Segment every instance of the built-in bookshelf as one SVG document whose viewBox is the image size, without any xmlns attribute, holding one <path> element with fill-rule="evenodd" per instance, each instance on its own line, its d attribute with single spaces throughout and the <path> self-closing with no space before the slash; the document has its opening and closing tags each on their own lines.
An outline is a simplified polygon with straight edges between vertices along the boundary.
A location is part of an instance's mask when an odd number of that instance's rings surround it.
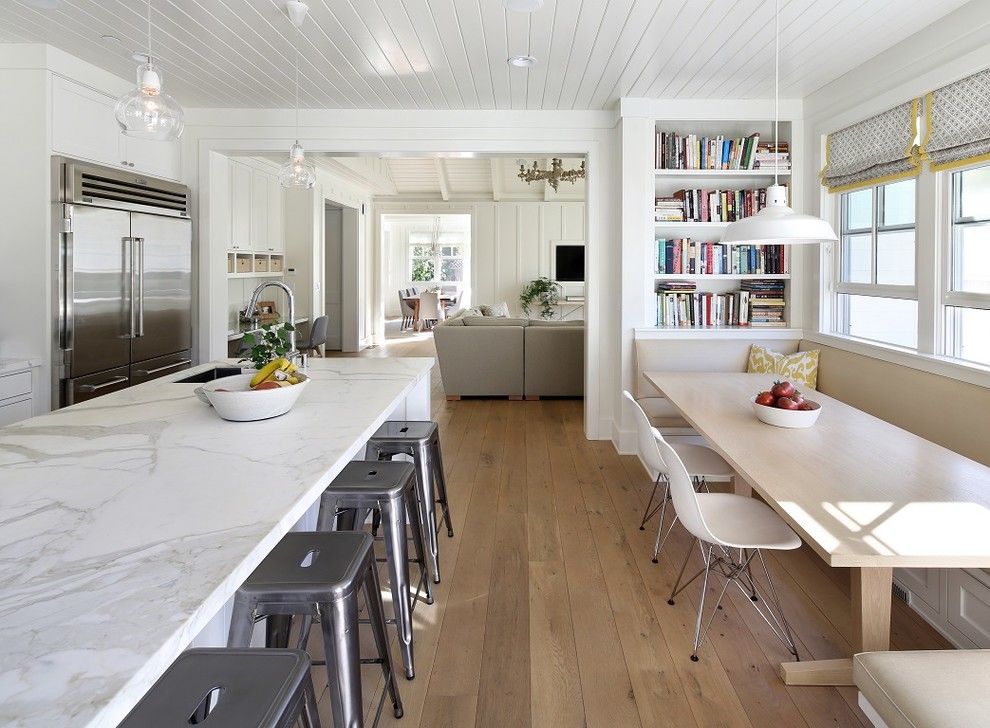
<svg viewBox="0 0 990 728">
<path fill-rule="evenodd" d="M 768 331 L 784 331 L 790 326 L 791 272 L 790 251 L 777 246 L 772 258 L 759 258 L 761 265 L 739 266 L 737 246 L 715 246 L 729 222 L 755 213 L 765 201 L 765 188 L 774 183 L 775 169 L 780 184 L 790 185 L 794 157 L 791 122 L 780 122 L 780 151 L 774 151 L 771 123 L 767 120 L 659 120 L 655 120 L 654 169 L 654 206 L 649 212 L 653 234 L 645 246 L 648 250 L 645 283 L 648 287 L 645 327 L 637 328 L 637 336 L 650 329 L 658 334 L 691 331 L 718 337 L 734 331 L 759 330 L 761 336 Z M 658 252 L 658 241 L 676 241 L 682 254 L 691 249 L 699 259 L 691 266 L 672 267 Z M 772 303 L 753 321 L 739 322 L 739 313 L 751 312 L 751 301 L 772 298 Z"/>
</svg>

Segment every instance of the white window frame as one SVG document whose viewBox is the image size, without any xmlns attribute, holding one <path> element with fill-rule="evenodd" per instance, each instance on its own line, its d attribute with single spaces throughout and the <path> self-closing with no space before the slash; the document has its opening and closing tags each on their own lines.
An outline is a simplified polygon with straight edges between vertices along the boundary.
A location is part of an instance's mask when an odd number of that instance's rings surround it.
<svg viewBox="0 0 990 728">
<path fill-rule="evenodd" d="M 845 284 L 840 282 L 841 242 L 820 246 L 818 253 L 821 276 L 819 287 L 818 331 L 805 331 L 805 338 L 811 341 L 979 386 L 990 387 L 990 366 L 952 356 L 946 329 L 948 318 L 947 306 L 970 306 L 990 309 L 990 295 L 974 294 L 952 291 L 952 175 L 956 172 L 986 165 L 982 162 L 952 170 L 933 172 L 925 165 L 917 178 L 916 195 L 916 245 L 915 288 L 918 304 L 918 347 L 914 349 L 848 335 L 839 331 L 839 293 L 860 293 L 852 288 L 868 285 L 876 295 L 882 295 L 876 286 L 868 284 Z M 840 194 L 821 189 L 821 215 L 832 222 L 834 230 L 841 232 L 842 207 Z M 931 200 L 930 204 L 920 205 L 921 200 Z"/>
<path fill-rule="evenodd" d="M 918 219 L 918 194 L 919 186 L 916 182 L 915 225 L 881 226 L 879 200 L 881 184 L 871 187 L 871 199 L 872 221 L 870 229 L 858 229 L 851 234 L 871 234 L 871 283 L 856 283 L 843 281 L 842 239 L 844 234 L 846 212 L 845 193 L 835 193 L 833 207 L 833 226 L 839 233 L 839 241 L 835 244 L 831 262 L 832 272 L 831 312 L 829 333 L 856 338 L 848 334 L 848 300 L 841 299 L 840 294 L 918 301 L 919 242 Z M 909 230 L 915 230 L 915 285 L 876 284 L 877 270 L 877 250 L 878 232 Z"/>
</svg>

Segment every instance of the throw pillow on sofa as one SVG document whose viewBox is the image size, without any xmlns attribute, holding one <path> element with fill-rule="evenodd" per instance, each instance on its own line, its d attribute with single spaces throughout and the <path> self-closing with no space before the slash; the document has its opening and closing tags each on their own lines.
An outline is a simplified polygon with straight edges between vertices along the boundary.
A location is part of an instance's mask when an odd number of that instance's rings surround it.
<svg viewBox="0 0 990 728">
<path fill-rule="evenodd" d="M 816 389 L 819 358 L 819 350 L 800 351 L 793 354 L 784 354 L 772 351 L 761 346 L 752 344 L 750 350 L 747 372 L 752 373 L 764 373 L 777 375 L 794 383 L 812 389 Z"/>
<path fill-rule="evenodd" d="M 506 318 L 510 316 L 509 308 L 506 302 L 502 302 L 502 303 L 490 305 L 481 305 L 480 308 L 482 315 L 490 317 Z"/>
<path fill-rule="evenodd" d="M 446 320 L 450 320 L 459 319 L 465 317 L 476 316 L 480 316 L 484 315 L 479 307 L 469 307 L 460 309 L 446 317 Z"/>
</svg>

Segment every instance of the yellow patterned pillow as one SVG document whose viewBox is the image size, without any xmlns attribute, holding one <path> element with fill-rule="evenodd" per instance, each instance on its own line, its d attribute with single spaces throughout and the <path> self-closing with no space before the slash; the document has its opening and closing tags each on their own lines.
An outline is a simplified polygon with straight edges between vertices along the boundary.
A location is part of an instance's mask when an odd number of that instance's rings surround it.
<svg viewBox="0 0 990 728">
<path fill-rule="evenodd" d="M 792 354 L 784 354 L 772 351 L 754 344 L 750 350 L 747 372 L 752 373 L 766 373 L 776 375 L 799 385 L 812 389 L 816 388 L 819 358 L 819 350 L 802 351 Z"/>
</svg>

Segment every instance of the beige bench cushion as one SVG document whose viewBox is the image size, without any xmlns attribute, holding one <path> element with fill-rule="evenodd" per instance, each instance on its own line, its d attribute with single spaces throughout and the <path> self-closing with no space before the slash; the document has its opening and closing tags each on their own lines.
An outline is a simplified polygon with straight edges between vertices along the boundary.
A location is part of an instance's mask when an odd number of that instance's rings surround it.
<svg viewBox="0 0 990 728">
<path fill-rule="evenodd" d="M 854 680 L 860 691 L 890 728 L 958 728 L 990 725 L 990 713 L 987 706 L 987 696 L 990 692 L 990 650 L 939 650 L 935 651 L 881 652 L 857 654 L 854 659 Z"/>
</svg>

